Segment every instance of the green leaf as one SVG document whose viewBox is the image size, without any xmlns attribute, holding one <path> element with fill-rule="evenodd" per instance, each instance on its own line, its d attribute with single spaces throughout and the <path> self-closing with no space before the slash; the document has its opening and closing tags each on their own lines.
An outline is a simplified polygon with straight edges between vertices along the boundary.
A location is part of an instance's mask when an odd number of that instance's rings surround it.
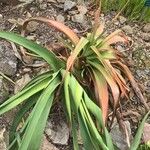
<svg viewBox="0 0 150 150">
<path fill-rule="evenodd" d="M 37 82 L 29 87 L 23 90 L 10 98 L 5 102 L 4 103 L 0 105 L 0 115 L 1 115 L 6 112 L 10 110 L 18 105 L 33 95 L 38 92 L 45 88 L 46 88 L 49 83 L 50 78 L 47 78 L 41 81 Z"/>
<path fill-rule="evenodd" d="M 89 110 L 96 118 L 98 122 L 99 126 L 100 127 L 104 129 L 104 126 L 102 116 L 102 112 L 100 108 L 90 99 L 86 93 L 85 91 L 84 93 L 84 99 L 86 106 Z"/>
<path fill-rule="evenodd" d="M 131 145 L 130 150 L 137 150 L 138 147 L 140 143 L 142 134 L 143 132 L 144 125 L 150 113 L 150 110 L 145 116 L 142 121 L 139 127 L 138 128 L 137 132 Z"/>
<path fill-rule="evenodd" d="M 83 88 L 82 88 L 78 82 L 74 77 L 75 76 L 71 76 L 70 85 L 70 89 L 73 99 L 75 105 L 73 106 L 76 107 L 77 107 L 78 117 L 80 121 L 80 126 L 81 128 L 85 128 L 84 131 L 81 131 L 81 135 L 83 139 L 84 143 L 86 149 L 92 149 L 93 146 L 94 149 L 99 150 L 100 146 L 101 147 L 105 150 L 109 150 L 108 149 L 99 133 L 96 128 L 92 119 L 85 104 L 83 100 L 83 92 L 85 92 Z M 91 147 L 89 146 L 89 142 L 90 142 L 92 147 Z M 85 97 L 87 98 L 88 97 L 85 93 Z M 87 101 L 90 99 L 88 98 L 86 101 Z M 82 130 L 84 130 L 83 129 L 79 129 Z M 89 139 L 86 138 L 88 137 Z"/>
<path fill-rule="evenodd" d="M 79 123 L 81 134 L 82 140 L 83 138 L 84 148 L 87 150 L 93 150 L 93 145 L 91 141 L 91 139 L 88 128 L 87 127 L 85 120 L 81 114 L 79 113 L 78 117 Z"/>
<path fill-rule="evenodd" d="M 72 114 L 72 119 L 73 117 L 72 122 L 72 132 L 73 142 L 73 146 L 74 150 L 79 150 L 78 139 L 77 133 L 78 131 L 78 125 L 77 127 L 76 122 L 75 117 L 74 119 Z"/>
<path fill-rule="evenodd" d="M 115 150 L 112 140 L 112 139 L 106 127 L 105 127 L 104 131 L 106 143 L 109 150 Z"/>
<path fill-rule="evenodd" d="M 68 71 L 67 73 L 64 80 L 64 88 L 65 100 L 65 104 L 69 118 L 70 124 L 72 122 L 71 113 L 71 108 L 70 101 L 69 88 L 70 77 L 70 73 Z"/>
<path fill-rule="evenodd" d="M 105 137 L 107 144 L 108 149 L 114 150 L 113 144 L 110 134 L 108 132 L 107 128 L 104 126 L 102 116 L 102 112 L 100 108 L 89 98 L 85 92 L 84 93 L 84 99 L 86 106 L 89 110 L 96 118 L 96 120 L 97 120 L 100 127 L 103 128 L 105 135 Z"/>
<path fill-rule="evenodd" d="M 58 77 L 58 73 L 56 73 L 49 83 L 49 84 L 45 90 L 43 92 L 38 100 L 38 101 L 35 106 L 31 114 L 30 113 L 31 117 L 30 120 L 24 135 L 22 141 L 21 140 L 21 145 L 19 148 L 19 150 L 25 150 L 30 149 L 35 150 L 39 149 L 43 132 L 46 124 L 47 119 L 49 114 L 50 108 L 51 108 L 54 96 L 54 91 L 60 83 L 60 78 Z"/>
<path fill-rule="evenodd" d="M 81 101 L 82 100 L 83 90 L 81 86 L 80 86 L 78 82 L 74 77 L 73 74 L 70 78 L 69 87 L 70 94 L 72 97 L 72 102 L 71 100 L 72 105 L 70 106 L 72 106 L 72 110 L 75 110 L 75 114 L 78 116 L 79 124 L 81 132 L 81 135 L 84 143 L 84 147 L 88 150 L 89 150 L 93 149 L 93 145 L 92 138 L 89 131 L 88 127 L 86 123 L 86 120 L 84 116 L 85 112 L 82 112 L 83 109 Z"/>
<path fill-rule="evenodd" d="M 46 60 L 46 62 L 50 64 L 50 65 L 53 69 L 53 70 L 57 71 L 61 68 L 64 68 L 65 66 L 63 62 L 64 61 L 62 61 L 51 51 L 49 51 L 45 48 L 44 48 L 41 46 L 19 35 L 13 33 L 7 32 L 2 32 L 1 30 L 0 35 L 0 37 L 11 41 L 22 46 L 31 51 L 37 54 L 45 60 Z"/>
<path fill-rule="evenodd" d="M 36 76 L 37 77 L 33 77 L 33 78 L 30 82 L 25 85 L 24 89 L 36 83 L 37 82 L 41 81 L 47 78 L 50 78 L 54 72 L 50 71 L 46 72 Z"/>
<path fill-rule="evenodd" d="M 108 150 L 108 149 L 103 140 L 101 136 L 100 135 L 100 134 L 97 129 L 88 111 L 86 106 L 82 100 L 82 104 L 86 114 L 85 119 L 86 117 L 87 124 L 93 138 L 94 138 L 93 143 L 95 144 L 92 144 L 97 147 L 99 146 L 96 146 L 97 144 L 104 150 Z"/>
<path fill-rule="evenodd" d="M 71 94 L 74 100 L 76 110 L 78 111 L 81 101 L 83 93 L 83 90 L 81 86 L 80 87 L 78 82 L 73 75 L 70 77 L 70 79 L 69 86 L 71 90 Z"/>
<path fill-rule="evenodd" d="M 17 128 L 22 120 L 22 119 L 26 119 L 24 118 L 26 113 L 28 113 L 30 109 L 31 109 L 38 99 L 41 93 L 36 93 L 38 94 L 35 94 L 28 99 L 20 108 L 20 109 L 16 115 L 13 121 L 12 125 L 10 129 L 9 136 L 9 143 L 11 144 L 14 140 L 16 136 Z M 15 150 L 17 147 L 15 143 L 14 142 L 14 146 L 9 150 Z"/>
</svg>

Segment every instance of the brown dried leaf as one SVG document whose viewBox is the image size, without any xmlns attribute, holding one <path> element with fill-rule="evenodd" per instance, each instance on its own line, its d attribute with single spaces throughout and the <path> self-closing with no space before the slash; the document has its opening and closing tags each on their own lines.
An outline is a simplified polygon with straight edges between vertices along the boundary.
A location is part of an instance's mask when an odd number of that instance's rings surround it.
<svg viewBox="0 0 150 150">
<path fill-rule="evenodd" d="M 57 29 L 59 31 L 63 33 L 72 41 L 74 45 L 77 45 L 78 41 L 79 43 L 79 39 L 78 37 L 76 33 L 75 35 L 75 32 L 66 26 L 62 23 L 56 21 L 41 17 L 36 17 L 38 18 L 32 18 L 25 21 L 23 25 L 23 30 L 25 30 L 29 22 L 34 21 L 42 22 L 47 24 L 51 27 L 53 27 Z M 24 32 L 22 32 L 22 35 L 24 35 Z"/>
</svg>

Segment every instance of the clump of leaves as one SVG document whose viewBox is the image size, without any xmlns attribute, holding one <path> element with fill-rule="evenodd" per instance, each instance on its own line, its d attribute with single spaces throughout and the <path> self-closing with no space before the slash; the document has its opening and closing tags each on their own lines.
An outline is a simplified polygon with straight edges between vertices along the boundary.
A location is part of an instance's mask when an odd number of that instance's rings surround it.
<svg viewBox="0 0 150 150">
<path fill-rule="evenodd" d="M 102 10 L 105 12 L 109 12 L 107 11 L 113 10 L 120 11 L 125 5 L 125 7 L 122 13 L 131 20 L 136 20 L 136 19 L 144 21 L 148 21 L 149 23 L 150 19 L 150 9 L 148 4 L 148 0 L 118 0 L 120 1 L 116 0 L 97 0 L 102 2 Z"/>
<path fill-rule="evenodd" d="M 23 28 L 25 29 L 27 25 L 30 21 L 38 21 L 46 23 L 51 27 L 53 27 L 65 34 L 69 41 L 61 39 L 63 43 L 68 55 L 61 55 L 61 53 L 56 53 L 22 37 L 13 33 L 5 32 L 0 32 L 0 37 L 11 41 L 38 55 L 46 61 L 50 66 L 51 70 L 36 77 L 26 85 L 22 91 L 10 98 L 0 106 L 0 115 L 1 115 L 22 103 L 20 110 L 14 120 L 10 133 L 10 145 L 9 149 L 13 150 L 17 149 L 22 150 L 35 150 L 39 149 L 43 132 L 46 124 L 46 122 L 52 106 L 56 100 L 60 100 L 64 104 L 69 126 L 70 126 L 73 139 L 73 146 L 75 150 L 79 149 L 77 137 L 77 129 L 76 124 L 78 124 L 81 131 L 81 136 L 83 140 L 84 148 L 87 150 L 98 150 L 102 149 L 107 150 L 111 150 L 115 149 L 108 131 L 106 127 L 109 105 L 110 101 L 113 106 L 114 112 L 117 109 L 120 99 L 127 96 L 128 88 L 125 80 L 122 74 L 126 76 L 131 82 L 135 91 L 144 103 L 144 99 L 131 73 L 126 65 L 125 65 L 120 53 L 115 49 L 113 49 L 111 45 L 119 42 L 129 43 L 127 37 L 119 29 L 106 37 L 103 36 L 104 28 L 104 24 L 99 24 L 98 15 L 99 17 L 99 12 L 97 11 L 95 19 L 95 24 L 92 33 L 88 33 L 86 37 L 79 38 L 73 31 L 61 23 L 51 20 L 43 18 L 33 18 L 24 22 Z M 23 118 L 25 121 L 21 128 L 18 127 Z M 141 127 L 136 140 L 141 138 Z M 137 143 L 133 142 L 134 146 L 139 144 L 140 140 Z M 148 117 L 147 113 L 146 119 Z"/>
</svg>

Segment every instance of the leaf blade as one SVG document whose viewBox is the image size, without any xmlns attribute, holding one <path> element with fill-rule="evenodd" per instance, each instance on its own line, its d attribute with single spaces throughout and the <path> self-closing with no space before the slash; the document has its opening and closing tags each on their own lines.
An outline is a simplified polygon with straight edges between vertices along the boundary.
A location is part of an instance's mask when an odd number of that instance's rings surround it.
<svg viewBox="0 0 150 150">
<path fill-rule="evenodd" d="M 44 48 L 41 46 L 29 40 L 28 40 L 25 38 L 16 34 L 8 32 L 5 32 L 1 31 L 0 33 L 0 37 L 4 39 L 6 39 L 18 44 L 33 52 L 37 54 L 49 63 L 54 70 L 57 71 L 61 68 L 65 66 L 64 65 L 63 61 L 62 61 L 57 57 L 56 56 L 53 52 L 49 51 L 45 48 Z"/>
</svg>

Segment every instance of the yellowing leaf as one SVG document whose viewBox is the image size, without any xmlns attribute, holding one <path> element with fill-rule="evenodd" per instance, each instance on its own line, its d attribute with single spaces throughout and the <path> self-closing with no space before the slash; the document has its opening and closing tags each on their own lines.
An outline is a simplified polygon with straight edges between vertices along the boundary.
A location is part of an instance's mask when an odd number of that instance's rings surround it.
<svg viewBox="0 0 150 150">
<path fill-rule="evenodd" d="M 108 102 L 109 98 L 108 93 L 108 87 L 107 83 L 105 79 L 101 73 L 95 70 L 93 70 L 94 76 L 95 76 L 95 80 L 94 85 L 95 83 L 95 89 L 97 93 L 100 106 L 101 106 L 102 111 L 102 115 L 104 124 L 106 123 L 108 112 Z"/>
<path fill-rule="evenodd" d="M 128 39 L 127 36 L 124 35 L 121 30 L 117 30 L 104 39 L 103 44 L 105 45 L 106 44 L 107 45 L 114 44 L 118 42 L 123 42 L 128 43 Z"/>
<path fill-rule="evenodd" d="M 83 37 L 82 37 L 78 43 L 74 50 L 70 56 L 67 61 L 67 70 L 71 70 L 70 69 L 72 66 L 74 62 L 77 57 L 77 56 L 84 47 L 88 42 L 88 40 Z"/>
<path fill-rule="evenodd" d="M 98 28 L 95 35 L 95 38 L 97 38 L 101 35 L 104 30 L 104 23 L 101 23 Z"/>
</svg>

